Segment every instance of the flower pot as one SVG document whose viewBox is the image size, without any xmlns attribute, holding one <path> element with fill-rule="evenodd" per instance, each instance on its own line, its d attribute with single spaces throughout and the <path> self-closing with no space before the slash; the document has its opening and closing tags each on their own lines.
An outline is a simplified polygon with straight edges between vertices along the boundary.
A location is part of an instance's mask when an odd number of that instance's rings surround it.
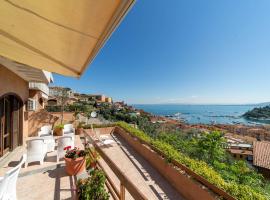
<svg viewBox="0 0 270 200">
<path fill-rule="evenodd" d="M 63 129 L 61 128 L 55 128 L 53 133 L 55 137 L 56 136 L 62 136 L 63 134 Z"/>
<path fill-rule="evenodd" d="M 97 165 L 97 162 L 91 162 L 90 165 L 90 169 L 95 169 Z"/>
<path fill-rule="evenodd" d="M 76 175 L 82 173 L 84 170 L 85 172 L 86 165 L 86 161 L 84 157 L 80 157 L 74 160 L 74 159 L 64 157 L 66 158 L 64 158 L 66 165 L 65 169 L 67 173 L 67 174 L 73 176 L 71 175 Z"/>
</svg>

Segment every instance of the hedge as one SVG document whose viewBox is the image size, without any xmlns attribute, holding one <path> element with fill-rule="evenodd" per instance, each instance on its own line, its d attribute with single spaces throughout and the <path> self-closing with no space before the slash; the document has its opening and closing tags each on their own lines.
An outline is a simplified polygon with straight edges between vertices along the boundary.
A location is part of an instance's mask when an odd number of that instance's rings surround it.
<svg viewBox="0 0 270 200">
<path fill-rule="evenodd" d="M 199 160 L 193 159 L 185 155 L 178 151 L 172 146 L 164 141 L 158 140 L 152 138 L 144 132 L 134 128 L 125 122 L 118 122 L 114 124 L 122 128 L 131 134 L 139 138 L 144 141 L 152 144 L 156 148 L 165 154 L 168 162 L 175 160 L 189 168 L 196 173 L 206 179 L 211 183 L 222 189 L 237 199 L 242 200 L 270 200 L 270 197 L 264 194 L 255 191 L 254 189 L 247 185 L 243 185 L 232 182 L 226 182 L 221 176 L 218 172 L 217 172 L 205 162 Z"/>
</svg>

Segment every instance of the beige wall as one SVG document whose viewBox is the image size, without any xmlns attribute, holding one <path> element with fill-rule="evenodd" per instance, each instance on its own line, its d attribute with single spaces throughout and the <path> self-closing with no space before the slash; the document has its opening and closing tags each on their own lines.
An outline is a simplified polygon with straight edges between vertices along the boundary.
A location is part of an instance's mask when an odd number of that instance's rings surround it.
<svg viewBox="0 0 270 200">
<path fill-rule="evenodd" d="M 25 104 L 25 101 L 27 101 L 29 94 L 28 86 L 28 82 L 24 80 L 20 77 L 6 68 L 4 67 L 0 64 L 0 96 L 4 95 L 6 93 L 14 93 L 18 95 L 22 100 Z"/>
<path fill-rule="evenodd" d="M 6 68 L 0 64 L 0 97 L 8 93 L 12 93 L 15 94 L 20 97 L 23 102 L 23 137 L 25 142 L 25 137 L 27 137 L 28 128 L 28 124 L 27 119 L 28 121 L 26 110 L 26 106 L 27 100 L 29 95 L 28 82 L 24 80 L 20 77 Z"/>
<path fill-rule="evenodd" d="M 29 98 L 31 98 L 35 100 L 36 100 L 37 104 L 36 112 L 37 111 L 38 111 L 44 108 L 45 101 L 43 98 L 42 102 L 43 100 L 43 103 L 40 102 L 40 99 L 42 99 L 42 92 L 38 90 L 29 90 Z"/>
<path fill-rule="evenodd" d="M 41 127 L 45 125 L 50 125 L 54 126 L 56 122 L 58 119 L 59 118 L 55 116 L 44 110 L 40 110 L 38 111 L 32 112 L 28 112 L 28 125 L 29 123 L 28 135 L 29 137 L 33 136 L 37 136 L 37 134 Z"/>
</svg>

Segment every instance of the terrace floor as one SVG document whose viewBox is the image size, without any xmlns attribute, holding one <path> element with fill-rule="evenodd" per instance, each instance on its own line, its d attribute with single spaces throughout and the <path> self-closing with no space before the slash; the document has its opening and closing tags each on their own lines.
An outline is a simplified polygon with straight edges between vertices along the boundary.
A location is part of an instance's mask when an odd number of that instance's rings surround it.
<svg viewBox="0 0 270 200">
<path fill-rule="evenodd" d="M 110 135 L 106 135 L 115 141 L 115 143 L 110 145 L 103 145 L 101 148 L 109 157 L 120 169 L 136 186 L 148 199 L 155 200 L 165 199 L 178 200 L 184 199 L 160 173 L 155 169 L 141 156 L 128 145 L 119 135 L 115 134 Z M 104 168 L 106 172 L 112 179 L 116 186 L 120 186 L 120 181 L 105 162 L 104 160 L 101 160 L 102 167 Z M 126 190 L 126 199 L 133 199 L 130 194 Z"/>
<path fill-rule="evenodd" d="M 23 168 L 21 169 L 17 183 L 17 199 L 20 200 L 55 200 L 72 199 L 76 199 L 76 191 L 75 184 L 78 178 L 75 176 L 68 176 L 65 171 L 64 166 L 64 162 L 62 159 L 58 164 L 56 161 L 56 151 L 47 154 L 43 165 L 39 165 L 39 163 L 30 163 L 27 168 Z M 0 167 L 0 175 L 3 176 L 6 171 L 17 165 L 21 157 L 26 151 L 25 147 L 19 147 L 6 158 L 1 161 Z M 75 146 L 80 148 L 84 148 L 80 139 L 76 134 L 75 141 Z"/>
<path fill-rule="evenodd" d="M 17 183 L 17 196 L 18 200 L 59 200 L 76 199 L 76 189 L 75 184 L 80 177 L 72 176 L 67 175 L 64 168 L 64 162 L 63 160 L 56 164 L 56 151 L 48 153 L 43 165 L 39 165 L 39 163 L 32 163 L 26 168 L 21 169 Z M 153 168 L 147 161 L 138 154 L 118 135 L 107 135 L 116 141 L 111 145 L 105 145 L 101 147 L 103 150 L 120 169 L 149 200 L 171 199 L 179 200 L 183 199 L 179 193 L 162 177 L 160 173 Z M 3 176 L 5 172 L 15 166 L 19 161 L 22 155 L 26 151 L 25 147 L 19 147 L 9 156 L 0 162 L 0 175 Z M 100 163 L 115 185 L 120 189 L 120 181 L 103 159 L 101 157 Z M 81 140 L 79 136 L 75 136 L 75 147 L 83 148 Z M 126 190 L 126 199 L 133 199 L 130 194 Z"/>
</svg>

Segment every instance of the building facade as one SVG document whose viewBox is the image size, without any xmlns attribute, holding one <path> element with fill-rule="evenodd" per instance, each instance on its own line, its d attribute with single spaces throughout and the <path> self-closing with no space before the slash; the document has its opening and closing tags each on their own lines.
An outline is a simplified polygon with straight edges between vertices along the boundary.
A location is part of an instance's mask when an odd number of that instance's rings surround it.
<svg viewBox="0 0 270 200">
<path fill-rule="evenodd" d="M 14 63 L 6 59 L 1 58 L 0 61 L 0 142 L 0 156 L 2 156 L 9 152 L 14 150 L 17 147 L 23 145 L 23 144 L 28 136 L 28 127 L 29 109 L 34 111 L 37 110 L 42 109 L 47 98 L 48 90 L 44 89 L 47 84 L 52 81 L 51 73 L 25 66 Z"/>
</svg>

